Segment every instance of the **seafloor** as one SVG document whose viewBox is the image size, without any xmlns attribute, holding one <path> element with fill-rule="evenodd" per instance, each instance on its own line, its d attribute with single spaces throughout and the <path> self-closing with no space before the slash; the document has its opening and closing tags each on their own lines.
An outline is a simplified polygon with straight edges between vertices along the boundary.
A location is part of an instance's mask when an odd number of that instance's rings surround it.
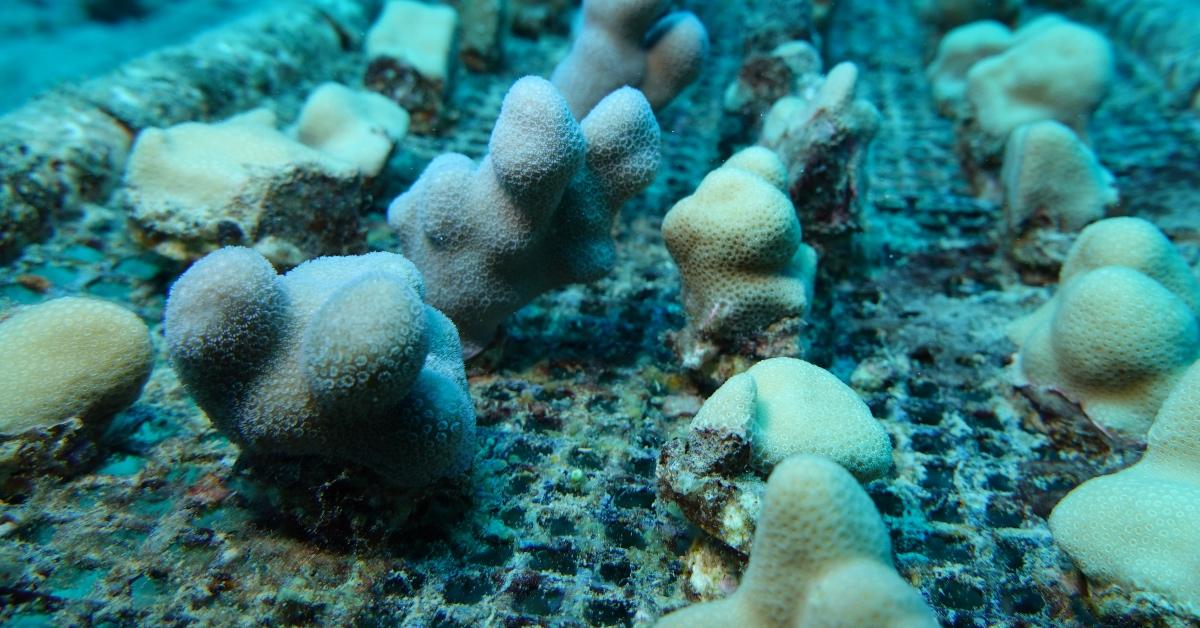
<svg viewBox="0 0 1200 628">
<path fill-rule="evenodd" d="M 425 506 L 399 531 L 382 524 L 386 500 L 342 477 L 315 488 L 307 514 L 251 475 L 237 448 L 216 432 L 179 384 L 160 349 L 164 293 L 182 267 L 141 250 L 131 239 L 119 208 L 96 205 L 0 271 L 0 309 L 80 292 L 128 304 L 151 323 L 160 357 L 142 398 L 117 418 L 97 468 L 69 480 L 40 478 L 23 499 L 0 510 L 0 621 L 8 625 L 258 625 L 555 626 L 644 624 L 685 603 L 681 556 L 701 533 L 656 497 L 655 467 L 660 447 L 682 431 L 709 391 L 684 372 L 666 338 L 684 325 L 678 276 L 659 235 L 662 214 L 728 154 L 718 141 L 721 93 L 737 68 L 749 2 L 689 2 L 713 34 L 712 63 L 701 80 L 661 114 L 665 168 L 655 185 L 626 206 L 618 223 L 619 263 L 610 278 L 545 295 L 513 317 L 499 362 L 470 372 L 482 442 L 467 485 Z M 1046 416 L 1010 384 L 1008 369 L 1015 347 L 1004 337 L 1005 324 L 1046 300 L 1050 288 L 1024 286 L 999 251 L 999 207 L 973 198 L 955 155 L 953 125 L 935 114 L 923 72 L 933 36 L 902 1 L 840 0 L 822 38 L 826 63 L 852 59 L 862 69 L 862 93 L 881 110 L 883 122 L 867 163 L 870 263 L 861 276 L 818 285 L 809 359 L 854 382 L 895 443 L 895 466 L 890 476 L 867 485 L 892 534 L 898 571 L 919 589 L 945 624 L 950 626 L 1141 624 L 1176 623 L 1149 600 L 1119 620 L 1097 618 L 1086 605 L 1084 581 L 1053 543 L 1044 518 L 1059 497 L 1082 480 L 1126 465 L 1138 457 L 1074 415 Z M 1091 126 L 1096 153 L 1118 179 L 1123 212 L 1148 217 L 1164 229 L 1194 266 L 1199 256 L 1200 122 L 1165 106 L 1160 75 L 1115 38 L 1119 78 Z M 518 75 L 548 72 L 568 43 L 565 33 L 547 33 L 537 42 L 512 37 L 504 70 L 465 76 L 455 95 L 457 122 L 443 137 L 406 139 L 406 149 L 427 157 L 451 149 L 479 155 L 505 90 Z M 392 246 L 381 217 L 371 218 L 372 247 Z"/>
</svg>

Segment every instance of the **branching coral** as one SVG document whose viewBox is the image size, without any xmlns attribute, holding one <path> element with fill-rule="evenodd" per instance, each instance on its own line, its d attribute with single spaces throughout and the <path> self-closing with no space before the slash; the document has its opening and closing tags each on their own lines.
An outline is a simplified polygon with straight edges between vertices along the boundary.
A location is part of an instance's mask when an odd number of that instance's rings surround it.
<svg viewBox="0 0 1200 628">
<path fill-rule="evenodd" d="M 313 456 L 363 464 L 398 486 L 416 486 L 465 471 L 475 450 L 475 420 L 454 325 L 439 312 L 422 302 L 422 282 L 416 268 L 401 256 L 389 253 L 317 258 L 280 277 L 262 256 L 246 248 L 224 248 L 197 262 L 172 287 L 165 315 L 165 334 L 173 365 L 201 408 L 221 431 L 252 453 L 283 456 Z"/>
<path fill-rule="evenodd" d="M 570 54 L 554 69 L 551 80 L 562 92 L 576 118 L 581 119 L 607 95 L 626 85 L 640 89 L 654 109 L 662 108 L 698 77 L 707 54 L 708 36 L 704 26 L 693 13 L 675 12 L 662 16 L 668 3 L 664 0 L 585 0 L 583 4 L 583 20 Z"/>
<path fill-rule="evenodd" d="M 659 129 L 646 99 L 633 88 L 622 88 L 604 98 L 581 123 L 576 123 L 564 99 L 548 81 L 528 76 L 515 83 L 507 95 L 491 137 L 488 154 L 478 165 L 462 154 L 445 154 L 435 159 L 408 192 L 395 199 L 388 212 L 389 223 L 399 232 L 403 250 L 422 272 L 429 290 L 429 302 L 452 318 L 459 327 L 468 355 L 477 352 L 491 340 L 502 321 L 538 294 L 560 285 L 594 280 L 608 273 L 615 261 L 615 246 L 611 236 L 612 223 L 621 205 L 651 182 L 659 166 Z"/>
</svg>

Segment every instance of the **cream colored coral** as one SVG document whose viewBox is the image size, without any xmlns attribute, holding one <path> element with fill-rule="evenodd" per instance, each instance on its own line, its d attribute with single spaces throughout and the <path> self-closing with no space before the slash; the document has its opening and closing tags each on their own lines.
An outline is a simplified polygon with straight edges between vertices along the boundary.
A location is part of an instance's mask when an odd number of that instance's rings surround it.
<svg viewBox="0 0 1200 628">
<path fill-rule="evenodd" d="M 134 145 L 124 177 L 124 199 L 144 240 L 160 254 L 177 259 L 192 259 L 228 243 L 263 244 L 262 251 L 277 250 L 273 262 L 300 261 L 316 254 L 347 248 L 357 234 L 359 210 L 364 201 L 361 178 L 355 165 L 304 145 L 277 129 L 274 112 L 259 108 L 218 123 L 184 123 L 164 129 L 143 129 Z"/>
<path fill-rule="evenodd" d="M 782 357 L 761 361 L 745 372 L 732 377 L 707 400 L 693 420 L 693 428 L 707 425 L 748 426 L 753 454 L 758 464 L 768 470 L 787 457 L 799 453 L 821 455 L 837 462 L 863 481 L 880 477 L 891 467 L 892 448 L 887 434 L 855 392 L 826 370 L 799 359 Z"/>
<path fill-rule="evenodd" d="M 403 108 L 381 95 L 375 93 L 351 89 L 343 85 L 330 82 L 322 85 L 310 94 L 303 107 L 292 133 L 303 144 L 354 165 L 364 176 L 373 177 L 381 171 L 394 145 L 406 135 L 409 124 L 409 115 Z"/>
<path fill-rule="evenodd" d="M 1091 114 L 1106 94 L 1113 75 L 1113 54 L 1108 41 L 1096 31 L 1050 14 L 1038 19 L 1018 30 L 1011 46 L 1003 53 L 984 59 L 973 65 L 967 74 L 967 97 L 975 122 L 984 134 L 997 141 L 1003 141 L 1019 125 L 1039 120 L 1054 119 L 1066 124 L 1082 136 Z"/>
<path fill-rule="evenodd" d="M 1010 237 L 1018 238 L 1030 231 L 1045 229 L 1066 232 L 1078 231 L 1088 224 L 1104 217 L 1106 211 L 1117 203 L 1118 197 L 1113 175 L 1100 165 L 1094 154 L 1071 129 L 1056 121 L 1043 120 L 1018 127 L 1011 135 L 1006 148 L 1001 176 L 1004 193 L 1005 220 Z"/>
<path fill-rule="evenodd" d="M 141 213 L 152 215 L 156 213 L 151 207 L 192 206 L 199 208 L 237 207 L 236 199 L 240 191 L 264 171 L 285 169 L 296 164 L 313 163 L 334 170 L 346 170 L 348 166 L 294 140 L 275 128 L 276 117 L 269 109 L 256 109 L 216 124 L 184 123 L 166 129 L 150 128 L 139 134 L 125 176 L 127 184 L 136 188 Z"/>
<path fill-rule="evenodd" d="M 965 96 L 966 87 L 966 76 L 971 67 L 980 60 L 1001 53 L 1013 44 L 1013 32 L 1006 26 L 993 20 L 984 20 L 964 25 L 949 31 L 940 41 L 935 58 L 925 72 L 930 82 L 934 101 L 943 115 L 956 116 Z"/>
<path fill-rule="evenodd" d="M 1152 224 L 1137 218 L 1115 218 L 1098 222 L 1086 228 L 1073 246 L 1060 275 L 1060 290 L 1052 300 L 1032 315 L 1011 325 L 1008 334 L 1020 347 L 1017 365 L 1032 384 L 1054 388 L 1079 403 L 1091 418 L 1115 431 L 1133 435 L 1144 435 L 1163 400 L 1185 370 L 1200 354 L 1200 331 L 1196 317 L 1200 286 L 1174 247 Z"/>
<path fill-rule="evenodd" d="M 1200 363 L 1192 366 L 1164 403 L 1149 433 L 1147 452 L 1138 463 L 1120 472 L 1089 480 L 1066 495 L 1053 511 L 1048 521 L 1056 543 L 1065 550 L 1094 585 L 1118 585 L 1129 592 L 1148 591 L 1162 595 L 1174 603 L 1188 606 L 1192 615 L 1200 618 L 1200 510 Z"/>
<path fill-rule="evenodd" d="M 404 62 L 426 78 L 445 81 L 451 73 L 452 56 L 458 19 L 458 15 L 453 7 L 437 4 L 427 4 L 410 0 L 391 0 L 385 7 L 380 17 L 367 33 L 366 50 L 368 58 L 389 57 Z"/>
<path fill-rule="evenodd" d="M 763 510 L 756 532 L 749 565 L 738 590 L 727 599 L 690 606 L 661 618 L 658 628 L 693 628 L 738 626 L 742 628 L 770 628 L 827 626 L 930 627 L 939 625 L 920 595 L 898 575 L 893 566 L 888 532 L 869 497 L 847 471 L 831 461 L 817 456 L 797 455 L 782 461 L 768 480 Z"/>
<path fill-rule="evenodd" d="M 753 146 L 734 155 L 727 163 L 707 175 L 694 194 L 681 200 L 667 213 L 662 226 L 665 244 L 681 271 L 684 302 L 690 325 L 703 334 L 722 337 L 750 336 L 776 321 L 805 315 L 810 303 L 816 264 L 816 252 L 801 242 L 801 229 L 792 204 L 781 189 L 787 173 L 781 161 L 768 149 Z"/>
<path fill-rule="evenodd" d="M 136 400 L 151 371 L 153 359 L 149 332 L 144 322 L 132 312 L 115 304 L 90 298 L 66 297 L 19 310 L 12 317 L 0 322 L 0 433 L 10 434 L 50 425 L 72 417 L 80 417 L 86 421 L 102 421 Z"/>
</svg>

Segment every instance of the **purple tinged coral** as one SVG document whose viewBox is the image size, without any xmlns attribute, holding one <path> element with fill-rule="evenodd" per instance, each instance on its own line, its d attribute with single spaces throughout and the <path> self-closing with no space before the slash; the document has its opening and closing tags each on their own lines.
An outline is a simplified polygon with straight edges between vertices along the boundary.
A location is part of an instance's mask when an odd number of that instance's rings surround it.
<svg viewBox="0 0 1200 628">
<path fill-rule="evenodd" d="M 505 318 L 541 293 L 566 284 L 591 281 L 608 274 L 616 260 L 611 230 L 618 209 L 652 181 L 660 165 L 660 131 L 649 104 L 637 89 L 622 88 L 604 98 L 582 122 L 576 123 L 563 97 L 548 80 L 528 76 L 516 82 L 506 96 L 485 157 L 477 164 L 461 154 L 442 154 L 431 163 L 412 187 L 390 205 L 388 221 L 399 233 L 404 254 L 416 264 L 427 282 L 429 303 L 447 314 L 460 329 L 468 356 L 484 348 Z"/>
<path fill-rule="evenodd" d="M 570 53 L 554 70 L 551 81 L 565 96 L 576 118 L 583 118 L 607 95 L 625 85 L 641 89 L 654 110 L 662 108 L 698 77 L 707 56 L 709 44 L 706 29 L 697 17 L 689 12 L 675 12 L 664 15 L 668 4 L 665 0 L 584 0 L 582 22 Z"/>
<path fill-rule="evenodd" d="M 417 486 L 465 471 L 475 452 L 475 416 L 467 388 L 456 329 L 444 315 L 422 302 L 423 285 L 415 266 L 398 254 L 386 253 L 313 259 L 281 277 L 261 255 L 247 248 L 233 247 L 217 251 L 194 264 L 173 287 L 167 304 L 165 333 L 172 361 L 183 383 L 220 431 L 255 454 L 320 457 L 364 464 L 397 486 Z"/>
</svg>

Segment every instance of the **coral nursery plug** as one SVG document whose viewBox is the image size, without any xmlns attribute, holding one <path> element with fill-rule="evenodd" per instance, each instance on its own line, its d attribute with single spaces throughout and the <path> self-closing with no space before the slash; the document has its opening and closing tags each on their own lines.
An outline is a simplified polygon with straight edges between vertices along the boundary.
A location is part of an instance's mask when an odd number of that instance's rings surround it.
<svg viewBox="0 0 1200 628">
<path fill-rule="evenodd" d="M 1066 551 L 1095 586 L 1117 585 L 1128 593 L 1149 591 L 1164 596 L 1173 603 L 1190 607 L 1192 616 L 1200 617 L 1200 509 L 1200 365 L 1193 365 L 1164 403 L 1149 433 L 1146 453 L 1137 464 L 1116 473 L 1091 479 L 1068 493 L 1050 514 L 1049 525 L 1056 543 Z"/>
</svg>

